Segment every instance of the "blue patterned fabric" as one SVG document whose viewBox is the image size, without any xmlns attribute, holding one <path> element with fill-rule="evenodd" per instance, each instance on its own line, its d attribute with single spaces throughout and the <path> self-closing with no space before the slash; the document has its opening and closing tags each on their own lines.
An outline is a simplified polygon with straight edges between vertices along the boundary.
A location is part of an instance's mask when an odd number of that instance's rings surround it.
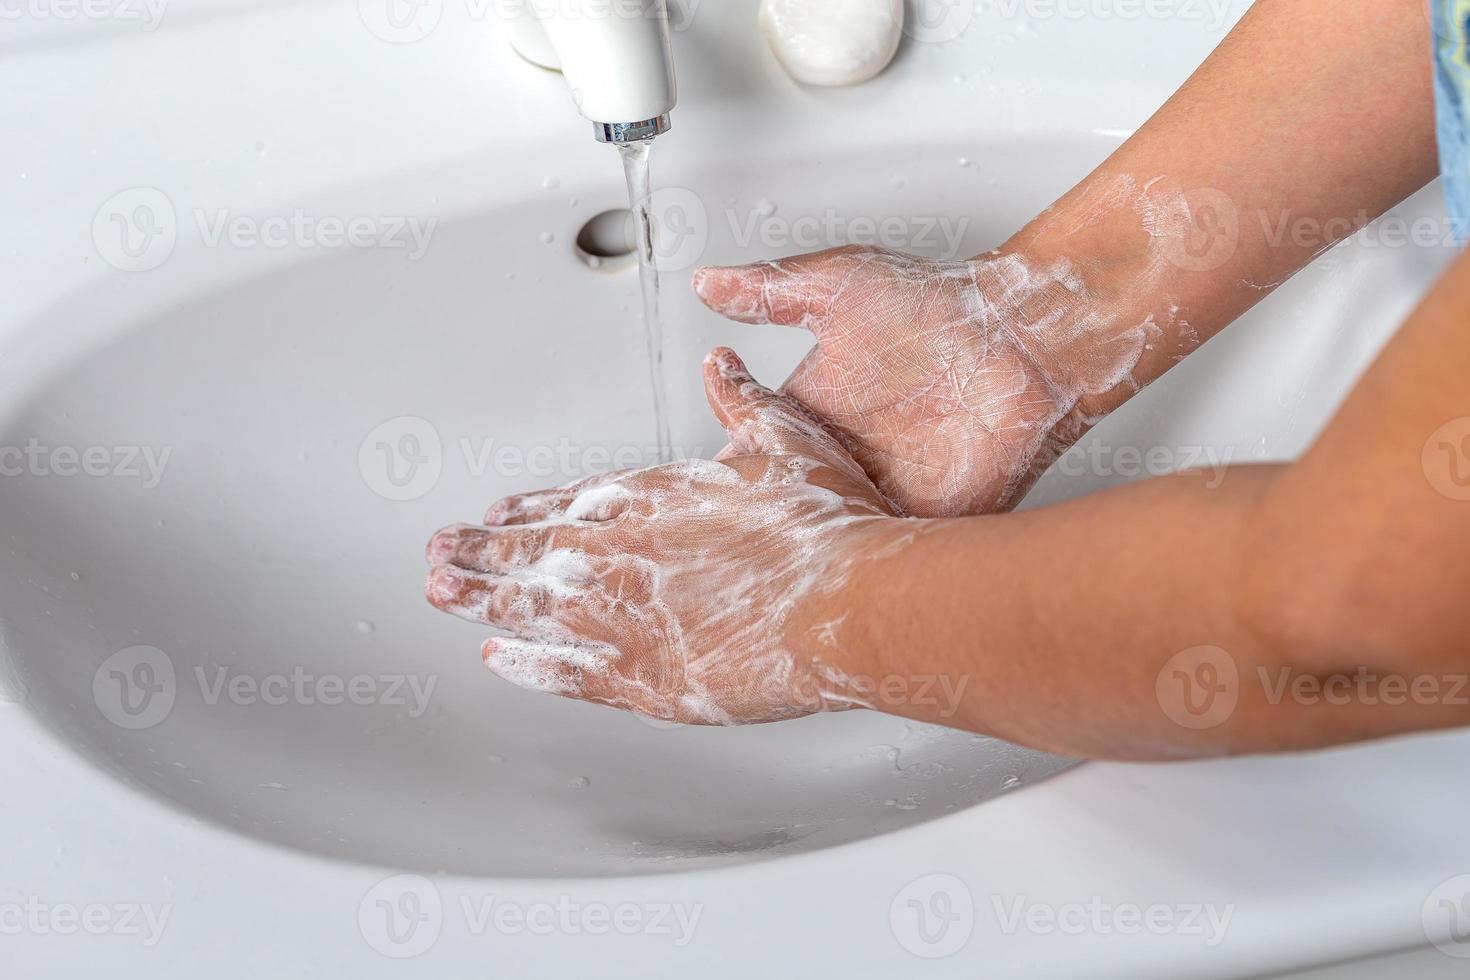
<svg viewBox="0 0 1470 980">
<path fill-rule="evenodd" d="M 1456 241 L 1463 246 L 1470 238 L 1470 118 L 1466 115 L 1470 107 L 1470 0 L 1430 0 L 1435 38 L 1435 82 L 1437 109 L 1437 128 L 1443 178 L 1452 230 Z"/>
</svg>

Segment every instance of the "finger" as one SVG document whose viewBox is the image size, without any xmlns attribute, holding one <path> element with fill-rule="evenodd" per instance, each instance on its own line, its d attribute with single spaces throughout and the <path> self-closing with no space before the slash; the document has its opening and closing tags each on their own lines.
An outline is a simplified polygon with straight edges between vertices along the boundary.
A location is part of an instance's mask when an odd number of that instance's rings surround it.
<svg viewBox="0 0 1470 980">
<path fill-rule="evenodd" d="M 625 469 L 590 477 L 565 486 L 540 492 L 507 496 L 493 505 L 486 513 L 484 523 L 488 526 L 508 526 L 540 522 L 564 515 L 579 498 L 609 486 L 634 471 Z M 589 497 L 578 509 L 588 515 L 575 518 L 581 520 L 609 520 L 612 516 L 603 516 L 602 504 L 611 505 L 617 494 L 609 494 L 599 498 Z"/>
<path fill-rule="evenodd" d="M 830 315 L 840 281 L 831 252 L 731 267 L 703 267 L 695 271 L 692 282 L 697 296 L 712 310 L 730 319 L 749 324 L 772 324 L 807 328 L 817 334 Z"/>
<path fill-rule="evenodd" d="M 431 570 L 425 592 L 431 604 L 442 611 L 470 621 L 514 631 L 533 627 L 544 628 L 562 618 L 573 618 L 590 591 L 586 584 L 568 576 L 532 571 L 528 574 L 497 574 L 472 571 L 449 565 L 440 565 Z"/>
<path fill-rule="evenodd" d="M 610 643 L 588 641 L 572 645 L 531 641 L 514 637 L 488 639 L 481 648 L 486 667 L 502 678 L 520 687 L 636 712 L 650 718 L 668 721 L 687 720 L 678 700 L 638 680 L 624 677 L 618 668 L 625 655 Z"/>
<path fill-rule="evenodd" d="M 806 408 L 789 396 L 772 391 L 756 382 L 737 354 L 727 348 L 718 348 L 705 359 L 705 385 L 710 406 L 738 452 L 750 455 L 793 455 L 806 457 L 849 475 L 867 485 L 867 477 L 842 446 Z"/>
<path fill-rule="evenodd" d="M 532 642 L 516 638 L 493 638 L 485 641 L 482 647 L 482 656 L 486 667 L 502 678 L 522 688 L 567 697 L 586 699 L 592 693 L 594 682 L 603 680 L 611 671 L 611 661 L 619 656 L 616 650 L 603 644 L 578 646 Z"/>
<path fill-rule="evenodd" d="M 533 564 L 558 546 L 582 543 L 593 526 L 573 524 L 541 524 L 494 528 L 462 524 L 443 528 L 430 539 L 426 556 L 431 565 L 451 564 L 471 570 L 501 572 Z"/>
</svg>

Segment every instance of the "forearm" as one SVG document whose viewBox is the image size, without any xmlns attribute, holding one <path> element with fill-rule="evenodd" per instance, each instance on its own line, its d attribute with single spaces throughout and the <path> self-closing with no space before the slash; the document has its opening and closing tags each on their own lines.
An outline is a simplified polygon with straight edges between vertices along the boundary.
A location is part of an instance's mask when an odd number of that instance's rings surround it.
<svg viewBox="0 0 1470 980">
<path fill-rule="evenodd" d="M 1470 362 L 1470 256 L 1461 260 L 1380 357 L 1307 456 L 1291 465 L 1232 468 L 1220 482 L 1202 473 L 1181 474 L 1026 513 L 939 521 L 876 522 L 861 529 L 852 550 L 862 556 L 843 583 L 807 614 L 816 622 L 838 623 L 835 642 L 856 675 L 905 678 L 881 708 L 921 720 L 967 728 L 1073 755 L 1152 759 L 1310 748 L 1470 722 L 1470 607 L 1463 598 L 1470 571 L 1470 493 L 1465 472 L 1470 451 L 1470 404 L 1464 395 Z M 956 693 L 952 698 L 917 697 L 936 690 Z"/>
<path fill-rule="evenodd" d="M 845 654 L 863 663 L 862 676 L 906 679 L 890 688 L 905 698 L 877 706 L 918 720 L 974 730 L 1035 747 L 1079 756 L 1152 759 L 1221 754 L 1258 748 L 1255 712 L 1239 709 L 1226 725 L 1193 731 L 1180 727 L 1158 703 L 1156 677 L 1173 655 L 1204 645 L 1228 650 L 1244 677 L 1273 658 L 1239 616 L 1238 601 L 1249 560 L 1240 552 L 1259 500 L 1281 471 L 1274 466 L 1232 469 L 1224 483 L 1215 488 L 1203 474 L 1185 474 L 1087 497 L 1058 507 L 1009 515 L 873 526 L 860 550 L 880 558 L 860 563 L 836 601 L 844 609 L 840 638 Z"/>
<path fill-rule="evenodd" d="M 1423 0 L 1343 4 L 1326 0 L 1259 0 L 1232 34 L 1166 105 L 1103 166 L 1002 248 L 1040 266 L 1061 261 L 1074 263 L 1094 305 L 1113 311 L 1108 329 L 1123 333 L 1148 320 L 1156 332 L 1126 382 L 1087 400 L 1084 413 L 1093 418 L 1109 411 L 1227 325 L 1323 251 L 1423 186 L 1436 172 L 1430 36 Z M 1068 351 L 1046 352 L 1066 362 Z"/>
</svg>

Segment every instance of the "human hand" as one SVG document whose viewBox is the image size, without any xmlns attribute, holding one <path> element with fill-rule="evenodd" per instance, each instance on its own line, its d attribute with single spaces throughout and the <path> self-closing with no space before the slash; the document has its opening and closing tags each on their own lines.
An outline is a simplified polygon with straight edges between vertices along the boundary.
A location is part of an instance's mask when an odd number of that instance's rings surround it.
<svg viewBox="0 0 1470 980">
<path fill-rule="evenodd" d="M 1161 332 L 1152 317 L 1127 320 L 1088 292 L 1080 270 L 1064 257 L 1040 263 L 1015 252 L 991 253 L 969 261 L 936 262 L 871 247 L 846 247 L 815 254 L 739 267 L 697 269 L 693 283 L 698 296 L 714 311 L 743 323 L 800 326 L 812 330 L 818 344 L 782 388 L 823 419 L 880 489 L 905 515 L 943 517 L 1003 511 L 1017 504 L 1045 469 L 1095 421 L 1089 399 L 1133 382 L 1131 372 Z"/>
<path fill-rule="evenodd" d="M 509 498 L 491 507 L 484 527 L 461 525 L 438 532 L 429 544 L 428 600 L 441 610 L 512 633 L 485 641 L 482 654 L 491 670 L 519 686 L 624 708 L 658 719 L 699 724 L 755 724 L 859 705 L 848 678 L 858 672 L 824 644 L 812 611 L 839 590 L 858 558 L 874 554 L 871 531 L 897 523 L 892 508 L 838 442 L 796 401 L 758 385 L 735 354 L 722 348 L 705 360 L 708 401 L 731 439 L 733 454 L 721 462 L 693 460 L 595 478 L 567 488 Z"/>
</svg>

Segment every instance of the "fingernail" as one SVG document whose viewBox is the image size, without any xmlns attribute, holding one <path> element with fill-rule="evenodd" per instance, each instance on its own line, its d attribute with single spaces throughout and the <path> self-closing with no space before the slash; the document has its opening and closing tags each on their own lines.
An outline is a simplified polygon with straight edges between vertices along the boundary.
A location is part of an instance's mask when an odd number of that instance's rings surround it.
<svg viewBox="0 0 1470 980">
<path fill-rule="evenodd" d="M 458 580 L 448 566 L 440 565 L 432 569 L 428 576 L 425 588 L 426 596 L 432 604 L 440 607 L 451 604 L 457 599 L 459 586 Z"/>
<path fill-rule="evenodd" d="M 431 565 L 444 565 L 454 553 L 457 546 L 457 536 L 446 529 L 438 532 L 431 538 L 427 551 L 427 558 Z"/>
<path fill-rule="evenodd" d="M 732 349 L 720 347 L 713 350 L 706 358 L 706 363 L 715 366 L 723 378 L 744 378 L 749 377 L 749 372 L 741 359 Z"/>
</svg>

